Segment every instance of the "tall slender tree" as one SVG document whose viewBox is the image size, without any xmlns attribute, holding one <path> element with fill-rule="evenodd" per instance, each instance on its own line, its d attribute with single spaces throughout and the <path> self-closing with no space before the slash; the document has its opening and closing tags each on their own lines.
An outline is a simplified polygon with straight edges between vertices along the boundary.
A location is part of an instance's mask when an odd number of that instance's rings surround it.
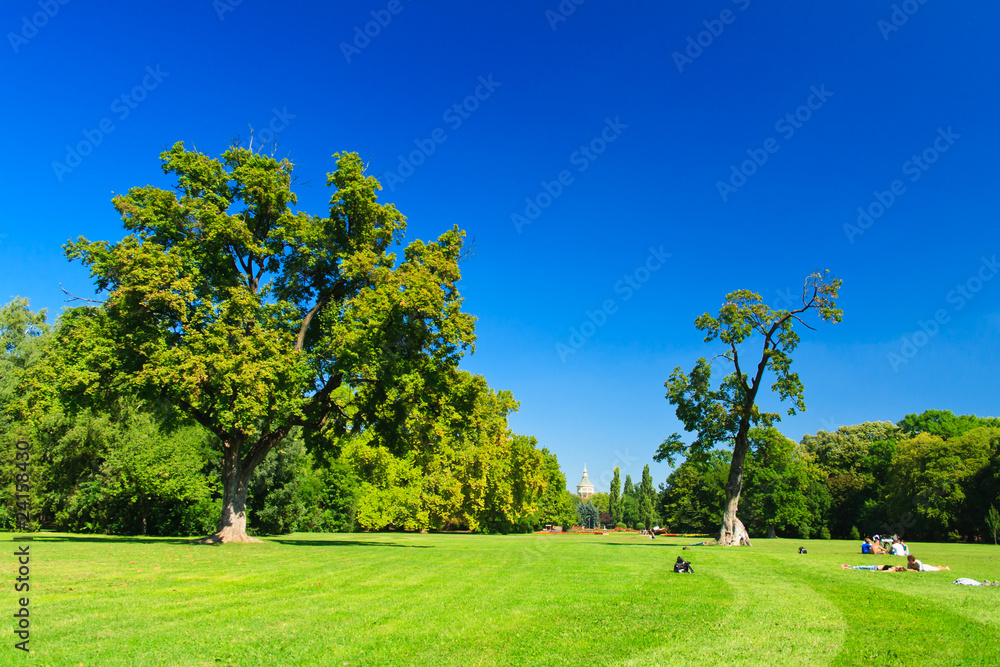
<svg viewBox="0 0 1000 667">
<path fill-rule="evenodd" d="M 780 414 L 761 411 L 755 403 L 767 370 L 776 376 L 771 388 L 783 400 L 792 400 L 788 415 L 805 409 L 803 385 L 797 373 L 791 371 L 791 353 L 799 343 L 799 336 L 793 327 L 796 322 L 812 330 L 800 317 L 812 309 L 826 322 L 841 322 L 842 310 L 837 307 L 836 300 L 842 281 L 831 278 L 828 271 L 812 273 L 805 279 L 801 306 L 790 310 L 775 310 L 764 304 L 759 294 L 744 289 L 729 293 L 716 318 L 706 313 L 696 319 L 695 328 L 705 332 L 705 343 L 718 339 L 726 348 L 718 357 L 732 365 L 733 371 L 724 378 L 717 389 L 711 386 L 712 361 L 700 358 L 689 375 L 677 366 L 666 383 L 668 401 L 676 407 L 676 413 L 686 431 L 697 433 L 691 445 L 685 445 L 678 434 L 673 434 L 661 444 L 653 460 L 670 460 L 677 454 L 703 455 L 720 443 L 732 443 L 733 452 L 726 489 L 726 501 L 718 541 L 724 545 L 751 544 L 746 529 L 737 516 L 745 462 L 751 444 L 748 434 L 753 426 L 769 427 L 780 420 Z M 754 342 L 759 343 L 759 356 L 753 353 L 747 365 L 748 346 Z"/>
<path fill-rule="evenodd" d="M 612 522 L 615 526 L 622 521 L 621 491 L 620 468 L 615 466 L 610 488 L 609 513 L 612 518 Z"/>
<path fill-rule="evenodd" d="M 651 528 L 653 519 L 654 497 L 655 493 L 649 468 L 649 464 L 646 464 L 643 470 L 642 477 L 638 491 L 639 501 L 639 508 L 641 519 L 647 529 Z"/>
<path fill-rule="evenodd" d="M 177 144 L 161 154 L 163 171 L 176 177 L 176 190 L 140 186 L 112 199 L 129 235 L 116 243 L 79 239 L 66 245 L 67 255 L 87 266 L 106 300 L 98 307 L 76 309 L 65 314 L 59 356 L 49 361 L 49 380 L 79 404 L 123 391 L 170 403 L 214 433 L 222 451 L 223 511 L 213 541 L 251 541 L 246 535 L 246 500 L 251 475 L 267 454 L 298 425 L 310 443 L 350 431 L 370 430 L 396 451 L 405 448 L 414 417 L 447 388 L 461 354 L 474 341 L 474 318 L 461 312 L 458 265 L 464 233 L 454 227 L 433 243 L 411 242 L 400 262 L 389 249 L 404 238 L 405 218 L 394 206 L 376 201 L 381 186 L 354 153 L 335 155 L 337 167 L 326 182 L 334 188 L 327 217 L 292 210 L 298 199 L 291 189 L 293 165 L 236 145 L 216 159 Z"/>
</svg>

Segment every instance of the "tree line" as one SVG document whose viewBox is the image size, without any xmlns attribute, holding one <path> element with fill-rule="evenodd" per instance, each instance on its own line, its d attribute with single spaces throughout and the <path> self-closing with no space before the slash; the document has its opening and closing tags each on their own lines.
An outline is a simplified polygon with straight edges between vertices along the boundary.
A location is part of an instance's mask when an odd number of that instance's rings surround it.
<svg viewBox="0 0 1000 667">
<path fill-rule="evenodd" d="M 929 409 L 921 414 L 909 414 L 898 422 L 867 422 L 805 436 L 797 444 L 772 427 L 751 429 L 740 512 L 751 534 L 759 537 L 832 538 L 855 539 L 863 535 L 898 534 L 909 539 L 935 541 L 995 541 L 997 530 L 991 520 L 1000 504 L 1000 420 Z M 659 487 L 658 508 L 664 522 L 676 532 L 716 532 L 726 500 L 725 485 L 729 475 L 731 452 L 714 449 L 686 458 Z"/>
</svg>

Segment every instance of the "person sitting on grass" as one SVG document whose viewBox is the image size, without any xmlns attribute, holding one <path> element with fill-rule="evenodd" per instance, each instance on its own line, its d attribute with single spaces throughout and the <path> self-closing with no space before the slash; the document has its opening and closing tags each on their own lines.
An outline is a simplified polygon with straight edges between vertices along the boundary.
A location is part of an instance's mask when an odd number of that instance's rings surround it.
<svg viewBox="0 0 1000 667">
<path fill-rule="evenodd" d="M 866 570 L 873 571 L 883 571 L 894 572 L 905 571 L 905 566 L 881 565 L 867 565 L 851 566 L 844 563 L 840 566 L 844 569 Z"/>
<path fill-rule="evenodd" d="M 873 554 L 878 553 L 874 550 L 880 547 L 876 546 L 878 545 L 873 544 L 870 538 L 865 538 L 861 546 L 861 554 Z"/>
<path fill-rule="evenodd" d="M 912 555 L 907 555 L 907 569 L 913 571 L 918 571 L 920 572 L 950 570 L 950 567 L 946 566 L 934 566 L 925 564 L 918 560 Z"/>
<path fill-rule="evenodd" d="M 886 555 L 888 552 L 881 545 L 877 539 L 873 540 L 866 539 L 865 541 L 869 544 L 869 551 L 867 552 L 864 551 L 864 544 L 862 548 L 862 553 L 869 553 L 877 555 Z"/>
<path fill-rule="evenodd" d="M 906 554 L 904 546 L 898 538 L 893 538 L 892 549 L 892 555 L 897 556 L 905 556 Z"/>
</svg>

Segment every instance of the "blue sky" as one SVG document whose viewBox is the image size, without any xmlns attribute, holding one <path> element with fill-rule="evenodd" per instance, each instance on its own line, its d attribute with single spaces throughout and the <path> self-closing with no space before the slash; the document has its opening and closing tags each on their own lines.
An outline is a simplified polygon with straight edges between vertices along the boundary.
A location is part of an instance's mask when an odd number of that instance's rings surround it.
<svg viewBox="0 0 1000 667">
<path fill-rule="evenodd" d="M 585 463 L 600 490 L 617 464 L 636 479 L 663 437 L 681 430 L 662 388 L 672 369 L 721 351 L 702 342 L 692 322 L 703 311 L 716 312 L 728 291 L 752 288 L 777 308 L 797 297 L 806 274 L 826 267 L 842 280 L 843 323 L 805 331 L 794 363 L 806 386 L 807 412 L 781 422 L 789 438 L 866 420 L 893 419 L 932 408 L 996 416 L 1000 284 L 997 182 L 1000 170 L 1000 57 L 994 40 L 1000 5 L 953 1 L 792 3 L 749 0 L 684 3 L 343 1 L 338 3 L 186 0 L 160 5 L 109 1 L 98 8 L 78 0 L 10 0 L 0 18 L 6 203 L 0 215 L 0 300 L 20 295 L 56 314 L 65 304 L 59 284 L 80 295 L 91 293 L 86 270 L 65 260 L 60 246 L 73 236 L 118 240 L 122 231 L 109 199 L 132 186 L 169 183 L 159 169 L 158 153 L 179 140 L 216 155 L 237 135 L 268 140 L 296 164 L 300 208 L 322 214 L 330 195 L 324 185 L 334 151 L 358 151 L 387 186 L 382 194 L 409 218 L 408 238 L 433 238 L 456 223 L 475 238 L 475 256 L 463 266 L 465 309 L 479 317 L 477 352 L 463 364 L 522 401 L 510 425 L 557 453 L 572 487 Z M 670 468 L 653 464 L 654 482 L 662 482 Z"/>
</svg>

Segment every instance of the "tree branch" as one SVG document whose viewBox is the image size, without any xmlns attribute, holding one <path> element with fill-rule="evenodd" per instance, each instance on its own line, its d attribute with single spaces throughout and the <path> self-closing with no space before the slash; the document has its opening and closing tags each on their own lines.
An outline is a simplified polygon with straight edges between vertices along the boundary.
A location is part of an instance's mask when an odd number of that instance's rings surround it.
<svg viewBox="0 0 1000 667">
<path fill-rule="evenodd" d="M 70 297 L 67 301 L 73 301 L 77 300 L 90 302 L 99 304 L 103 304 L 106 302 L 104 301 L 95 300 L 82 297 L 79 297 L 65 289 L 60 282 L 59 285 L 61 290 Z"/>
<path fill-rule="evenodd" d="M 295 351 L 302 351 L 307 330 L 311 321 L 316 314 L 325 304 L 326 300 L 324 297 L 320 297 L 314 306 L 309 310 L 304 318 L 297 336 L 295 346 Z"/>
</svg>

